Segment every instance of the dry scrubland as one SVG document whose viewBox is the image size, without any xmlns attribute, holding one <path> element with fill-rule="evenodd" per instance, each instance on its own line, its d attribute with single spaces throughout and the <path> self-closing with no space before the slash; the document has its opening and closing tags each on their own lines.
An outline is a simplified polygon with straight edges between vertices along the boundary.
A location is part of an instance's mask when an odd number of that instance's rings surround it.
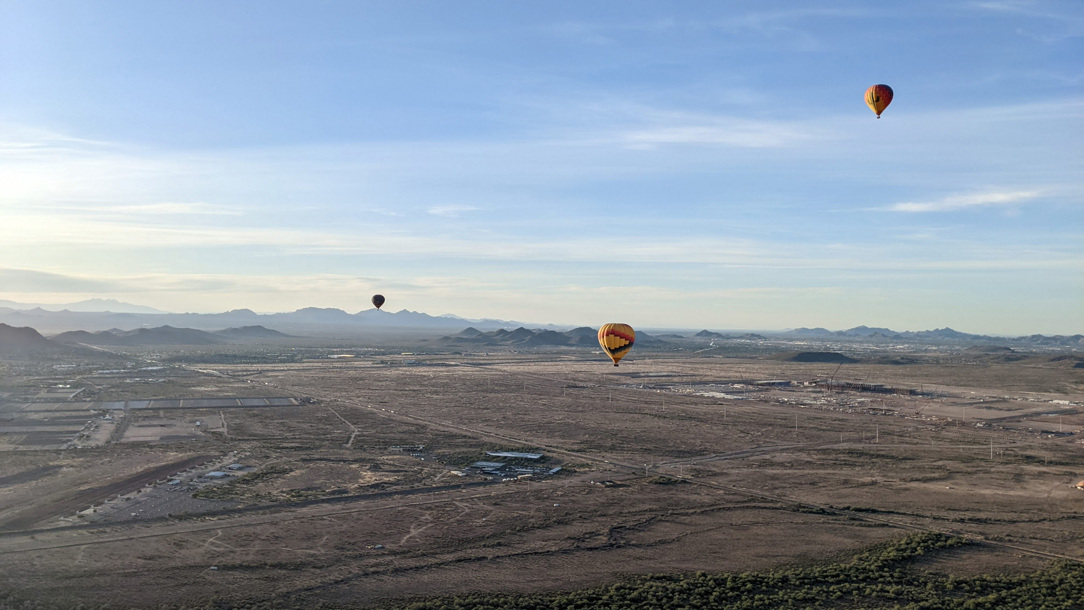
<svg viewBox="0 0 1084 610">
<path fill-rule="evenodd" d="M 1084 561 L 1084 493 L 1073 486 L 1084 477 L 1084 371 L 1053 359 L 1006 362 L 925 361 L 909 365 L 834 364 L 642 353 L 614 368 L 586 353 L 447 355 L 384 355 L 275 364 L 169 366 L 128 376 L 84 374 L 69 382 L 87 387 L 74 401 L 217 397 L 295 397 L 300 405 L 281 407 L 193 409 L 114 409 L 107 431 L 63 450 L 22 450 L 10 433 L 0 467 L 0 587 L 13 607 L 31 599 L 64 605 L 110 603 L 112 608 L 272 602 L 300 606 L 328 603 L 375 606 L 428 596 L 485 592 L 566 591 L 647 573 L 738 572 L 814 563 L 923 530 L 961 535 L 979 543 L 943 550 L 923 560 L 923 568 L 951 575 L 1019 574 L 1046 566 L 1057 558 Z M 562 467 L 554 476 L 502 482 L 458 469 L 485 458 L 484 450 L 540 451 L 547 467 Z M 247 467 L 223 483 L 165 492 L 165 480 L 190 467 L 224 467 L 233 461 Z M 8 375 L 8 403 L 37 382 L 30 376 Z M 842 388 L 844 383 L 884 385 L 882 393 Z"/>
</svg>

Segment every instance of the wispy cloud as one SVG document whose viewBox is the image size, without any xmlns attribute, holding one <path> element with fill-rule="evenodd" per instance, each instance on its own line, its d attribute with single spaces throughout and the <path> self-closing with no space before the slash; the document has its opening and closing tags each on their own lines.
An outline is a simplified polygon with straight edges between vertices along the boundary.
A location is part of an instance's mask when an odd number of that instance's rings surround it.
<svg viewBox="0 0 1084 610">
<path fill-rule="evenodd" d="M 1051 2 L 1038 2 L 1034 0 L 973 0 L 965 5 L 977 9 L 1001 13 L 1011 13 L 1037 17 L 1061 20 L 1081 20 L 1079 11 L 1071 10 L 1059 11 L 1052 7 Z M 1074 9 L 1078 8 L 1077 2 L 1068 2 L 1063 5 Z"/>
<path fill-rule="evenodd" d="M 813 18 L 857 18 L 870 15 L 868 11 L 860 9 L 820 7 L 803 8 L 762 12 L 752 12 L 712 22 L 713 27 L 731 33 L 748 32 L 767 37 L 794 36 L 804 21 Z"/>
<path fill-rule="evenodd" d="M 217 215 L 239 216 L 243 214 L 242 211 L 204 202 L 162 202 L 142 204 L 117 206 L 115 210 L 119 212 L 152 215 Z"/>
<path fill-rule="evenodd" d="M 449 218 L 456 218 L 467 212 L 478 211 L 480 208 L 464 205 L 445 205 L 441 206 L 435 206 L 428 208 L 427 213 L 431 215 L 439 216 Z"/>
<path fill-rule="evenodd" d="M 74 137 L 70 135 L 53 130 L 32 126 L 10 123 L 0 123 L 0 155 L 12 152 L 23 154 L 39 149 L 62 149 L 70 147 L 86 148 L 91 147 L 103 149 L 112 147 L 109 143 Z"/>
<path fill-rule="evenodd" d="M 726 146 L 740 148 L 774 148 L 783 147 L 801 140 L 808 140 L 811 136 L 799 129 L 775 123 L 731 120 L 733 121 L 716 121 L 700 124 L 674 125 L 632 130 L 622 134 L 621 139 L 630 147 L 644 148 L 665 145 L 705 145 Z"/>
<path fill-rule="evenodd" d="M 577 132 L 567 138 L 570 144 L 577 140 L 610 143 L 635 148 L 650 148 L 667 145 L 702 145 L 737 148 L 774 148 L 791 147 L 826 138 L 832 129 L 803 122 L 749 118 L 730 114 L 693 112 L 630 102 L 623 100 L 596 100 L 592 102 L 570 106 L 576 115 L 589 120 L 596 128 Z M 732 92 L 739 105 L 751 105 L 760 98 L 746 90 Z"/>
<path fill-rule="evenodd" d="M 575 42 L 598 45 L 613 44 L 624 36 L 649 34 L 672 33 L 724 32 L 731 35 L 747 35 L 776 40 L 789 37 L 787 44 L 794 45 L 798 43 L 806 47 L 806 41 L 795 39 L 805 35 L 802 30 L 805 20 L 817 18 L 858 18 L 870 15 L 869 11 L 862 9 L 818 7 L 796 9 L 742 12 L 736 11 L 726 11 L 727 16 L 698 19 L 679 19 L 671 17 L 652 19 L 632 19 L 624 21 L 589 22 L 583 21 L 567 21 L 539 26 L 539 30 Z"/>
<path fill-rule="evenodd" d="M 539 28 L 560 38 L 583 44 L 596 45 L 605 45 L 613 43 L 613 39 L 603 34 L 599 26 L 582 22 L 567 21 L 543 26 Z"/>
<path fill-rule="evenodd" d="M 69 292 L 106 293 L 111 290 L 116 290 L 120 285 L 115 282 L 98 278 L 65 273 L 58 273 L 36 270 L 24 269 L 0 268 L 0 286 L 3 286 L 3 293 L 7 295 L 23 292 L 52 292 L 65 293 Z"/>
<path fill-rule="evenodd" d="M 992 191 L 990 192 L 976 193 L 948 196 L 938 200 L 914 202 L 901 202 L 879 209 L 895 212 L 917 213 L 934 212 L 949 212 L 967 209 L 997 207 L 1010 207 L 1030 202 L 1040 196 L 1040 191 Z"/>
<path fill-rule="evenodd" d="M 690 265 L 694 276 L 708 269 L 755 269 L 783 273 L 805 270 L 821 273 L 833 270 L 872 271 L 1010 269 L 1065 269 L 1079 264 L 1079 259 L 1052 245 L 1032 250 L 984 244 L 954 244 L 951 252 L 942 251 L 901 257 L 888 246 L 853 244 L 791 244 L 775 240 L 726 237 L 690 236 L 677 240 L 664 236 L 595 236 L 579 238 L 498 238 L 491 235 L 480 239 L 464 236 L 437 236 L 420 230 L 373 231 L 362 241 L 347 226 L 339 229 L 268 228 L 199 224 L 184 228 L 81 217 L 44 219 L 12 217 L 12 234 L 0 248 L 0 256 L 41 247 L 55 254 L 69 252 L 67 270 L 104 269 L 102 260 L 92 259 L 84 263 L 77 252 L 116 253 L 132 274 L 147 270 L 137 263 L 142 254 L 170 249 L 180 261 L 197 252 L 204 258 L 212 251 L 230 252 L 243 247 L 267 257 L 295 258 L 299 256 L 380 257 L 393 253 L 397 260 L 455 261 L 544 266 L 548 264 L 605 265 Z M 670 269 L 667 276 L 674 277 L 680 270 Z"/>
<path fill-rule="evenodd" d="M 1038 30 L 1025 24 L 1017 28 L 1017 33 L 1045 43 L 1055 43 L 1068 39 L 1084 37 L 1084 16 L 1079 9 L 1079 3 L 1073 1 L 1061 3 L 1039 2 L 1032 0 L 979 0 L 968 2 L 965 6 L 982 11 L 1040 20 L 1044 20 L 1042 29 Z"/>
</svg>

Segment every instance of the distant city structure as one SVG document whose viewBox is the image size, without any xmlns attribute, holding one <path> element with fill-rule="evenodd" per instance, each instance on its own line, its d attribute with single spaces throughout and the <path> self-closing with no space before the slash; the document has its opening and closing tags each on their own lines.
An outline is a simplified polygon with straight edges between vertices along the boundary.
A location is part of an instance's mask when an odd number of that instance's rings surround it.
<svg viewBox="0 0 1084 610">
<path fill-rule="evenodd" d="M 467 469 L 476 471 L 489 476 L 498 477 L 505 481 L 520 480 L 538 476 L 548 476 L 553 475 L 561 471 L 562 467 L 554 467 L 527 465 L 518 465 L 494 461 L 478 461 L 471 464 Z M 486 451 L 485 456 L 502 458 L 536 461 L 546 456 L 540 453 L 534 453 L 499 451 Z"/>
<path fill-rule="evenodd" d="M 543 454 L 533 453 L 507 452 L 495 451 L 488 451 L 484 453 L 491 457 L 518 458 L 519 459 L 538 460 L 544 457 Z"/>
</svg>

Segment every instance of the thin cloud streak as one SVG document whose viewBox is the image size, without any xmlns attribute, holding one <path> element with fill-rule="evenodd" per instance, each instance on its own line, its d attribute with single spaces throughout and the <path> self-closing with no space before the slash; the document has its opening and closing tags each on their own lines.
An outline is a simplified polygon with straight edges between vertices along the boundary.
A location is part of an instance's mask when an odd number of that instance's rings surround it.
<svg viewBox="0 0 1084 610">
<path fill-rule="evenodd" d="M 732 119 L 728 120 L 715 119 L 697 124 L 659 127 L 631 130 L 621 135 L 617 139 L 633 147 L 644 147 L 662 145 L 708 145 L 738 148 L 779 148 L 813 140 L 815 136 L 807 129 L 802 129 L 778 123 Z"/>
<path fill-rule="evenodd" d="M 32 216 L 10 218 L 13 233 L 3 248 L 13 251 L 26 248 L 45 247 L 76 250 L 94 248 L 106 251 L 131 252 L 169 248 L 181 253 L 192 249 L 257 247 L 283 256 L 326 255 L 392 256 L 402 259 L 435 258 L 447 260 L 535 263 L 556 262 L 618 264 L 687 264 L 734 268 L 794 270 L 799 269 L 841 270 L 915 270 L 1068 269 L 1080 263 L 1056 248 L 1028 250 L 975 244 L 966 258 L 944 259 L 941 253 L 929 253 L 930 259 L 896 259 L 890 249 L 863 246 L 811 245 L 792 246 L 778 241 L 725 238 L 688 238 L 680 240 L 639 237 L 632 243 L 623 237 L 549 240 L 497 239 L 476 240 L 375 230 L 362 241 L 349 231 L 203 226 L 184 228 L 123 223 L 86 217 L 44 219 Z M 957 254 L 965 250 L 958 244 L 953 244 Z"/>
<path fill-rule="evenodd" d="M 427 211 L 428 214 L 447 218 L 457 218 L 468 212 L 478 211 L 481 209 L 473 206 L 456 205 L 432 206 Z"/>
<path fill-rule="evenodd" d="M 825 165 L 830 158 L 840 161 L 832 171 L 861 174 L 863 169 L 849 169 L 854 148 L 865 135 L 842 117 L 815 117 L 805 121 L 771 121 L 731 116 L 671 111 L 632 104 L 592 108 L 582 122 L 562 123 L 558 115 L 580 115 L 586 106 L 566 101 L 567 113 L 554 112 L 553 121 L 526 135 L 497 137 L 484 140 L 336 144 L 205 151 L 148 150 L 119 144 L 90 143 L 51 134 L 26 142 L 28 147 L 0 151 L 0 205 L 53 205 L 57 202 L 140 205 L 186 199 L 216 205 L 205 193 L 212 192 L 223 201 L 268 205 L 316 196 L 341 206 L 346 201 L 379 214 L 389 205 L 380 198 L 395 196 L 436 215 L 454 205 L 430 202 L 442 183 L 481 194 L 500 186 L 543 186 L 630 176 L 649 176 L 716 167 L 725 162 L 734 167 L 749 165 L 748 151 L 762 149 L 775 154 L 757 161 L 779 169 L 805 160 Z M 944 139 L 970 141 L 972 132 L 989 133 L 991 124 L 1023 125 L 1030 121 L 1064 121 L 1084 117 L 1084 100 L 1070 99 L 1042 103 L 969 108 L 969 122 L 961 125 L 958 110 L 927 113 L 918 120 Z M 917 134 L 907 146 L 929 146 L 927 135 Z M 1000 157 L 1015 163 L 1014 153 L 1006 149 Z M 1080 151 L 1067 148 L 1066 165 Z M 1000 142 L 984 142 L 987 149 L 1000 146 Z M 300 190 L 299 184 L 316 184 Z"/>
<path fill-rule="evenodd" d="M 973 208 L 1004 207 L 1018 205 L 1030 202 L 1039 197 L 1042 193 L 1038 191 L 995 191 L 990 192 L 948 196 L 940 200 L 924 202 L 902 202 L 880 209 L 896 212 L 916 213 L 933 212 L 949 212 Z"/>
<path fill-rule="evenodd" d="M 163 202 L 154 203 L 117 206 L 114 211 L 125 214 L 159 215 L 170 216 L 175 215 L 212 216 L 239 216 L 244 215 L 242 211 L 204 202 Z"/>
</svg>

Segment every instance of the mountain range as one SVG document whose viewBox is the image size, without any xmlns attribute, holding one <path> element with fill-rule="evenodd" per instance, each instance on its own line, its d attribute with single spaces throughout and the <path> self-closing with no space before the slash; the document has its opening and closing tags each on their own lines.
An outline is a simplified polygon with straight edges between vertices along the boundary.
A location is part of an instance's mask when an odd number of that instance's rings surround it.
<svg viewBox="0 0 1084 610">
<path fill-rule="evenodd" d="M 88 346 L 118 346 L 213 345 L 229 343 L 248 343 L 265 340 L 290 338 L 290 336 L 261 326 L 254 326 L 226 329 L 214 332 L 164 326 L 156 328 L 143 328 L 127 331 L 118 330 L 93 332 L 83 331 L 69 331 L 47 338 L 32 327 L 14 327 L 0 322 L 0 356 L 26 356 L 52 353 L 58 354 Z"/>
<path fill-rule="evenodd" d="M 6 308 L 18 310 L 41 309 L 48 311 L 97 312 L 161 314 L 167 312 L 150 307 L 121 302 L 114 299 L 106 299 L 94 298 L 73 303 L 63 304 L 29 304 L 0 299 L 0 308 Z"/>
<path fill-rule="evenodd" d="M 291 338 L 289 335 L 260 326 L 251 326 L 232 328 L 211 332 L 187 328 L 176 328 L 167 325 L 155 328 L 140 328 L 126 331 L 116 330 L 92 332 L 84 331 L 68 331 L 51 337 L 51 341 L 63 344 L 82 344 L 100 346 L 188 345 L 209 345 L 227 342 L 242 342 L 246 340 L 258 340 Z"/>
<path fill-rule="evenodd" d="M 46 333 L 56 333 L 75 330 L 96 331 L 171 326 L 209 331 L 248 326 L 262 326 L 288 333 L 308 333 L 405 329 L 448 331 L 458 330 L 470 325 L 487 329 L 510 328 L 529 325 L 521 322 L 488 319 L 470 320 L 450 315 L 436 316 L 404 309 L 394 313 L 376 309 L 370 309 L 351 314 L 340 309 L 310 307 L 287 313 L 258 314 L 248 309 L 233 310 L 218 314 L 172 313 L 140 313 L 103 311 L 91 312 L 67 310 L 52 311 L 41 308 L 19 309 L 0 306 L 0 322 L 15 326 L 29 326 Z M 544 328 L 557 328 L 551 325 L 540 325 Z"/>
<path fill-rule="evenodd" d="M 956 343 L 963 342 L 1013 344 L 1056 347 L 1084 347 L 1084 335 L 1079 334 L 1069 335 L 1032 335 L 1016 337 L 998 337 L 963 333 L 950 328 L 945 328 L 922 331 L 895 331 L 885 328 L 859 326 L 847 330 L 833 331 L 822 328 L 800 328 L 781 333 L 777 336 L 788 338 L 817 338 L 821 339 L 836 338 L 847 340 L 863 339 L 868 340 L 883 340 L 934 343 Z"/>
<path fill-rule="evenodd" d="M 78 311 L 71 309 L 56 311 L 0 300 L 0 322 L 17 327 L 31 327 L 43 333 L 52 334 L 78 330 L 92 332 L 168 327 L 214 332 L 232 328 L 261 327 L 295 335 L 342 335 L 410 331 L 430 333 L 451 333 L 468 327 L 479 333 L 531 328 L 558 333 L 580 331 L 554 325 L 542 325 L 495 319 L 472 320 L 452 315 L 435 316 L 403 309 L 394 313 L 377 309 L 368 309 L 352 314 L 340 309 L 309 307 L 286 313 L 258 314 L 246 308 L 214 314 L 174 313 L 152 313 L 133 311 Z M 899 331 L 865 325 L 834 331 L 823 328 L 800 328 L 779 332 L 728 334 L 703 330 L 692 336 L 669 331 L 654 338 L 659 339 L 729 340 L 808 339 L 851 341 L 891 341 L 933 343 L 972 343 L 1084 349 L 1084 335 L 1033 335 L 1021 337 L 997 337 L 964 333 L 948 328 L 920 331 Z M 116 306 L 123 309 L 137 309 L 141 307 L 110 300 L 93 299 L 75 304 L 83 308 Z M 574 335 L 560 340 L 551 334 L 529 339 L 535 343 L 577 345 Z M 517 341 L 515 337 L 474 338 L 479 343 Z M 470 342 L 472 338 L 459 334 L 445 340 L 449 341 Z M 20 308 L 6 307 L 4 303 L 18 305 Z"/>
<path fill-rule="evenodd" d="M 598 330 L 590 327 L 580 327 L 565 331 L 558 331 L 543 329 L 532 330 L 521 326 L 513 330 L 501 329 L 495 331 L 483 332 L 471 326 L 459 333 L 437 339 L 437 343 L 449 347 L 467 347 L 502 346 L 527 348 L 548 347 L 588 347 L 598 349 Z M 642 331 L 636 333 L 636 346 L 660 345 L 666 343 Z"/>
</svg>

